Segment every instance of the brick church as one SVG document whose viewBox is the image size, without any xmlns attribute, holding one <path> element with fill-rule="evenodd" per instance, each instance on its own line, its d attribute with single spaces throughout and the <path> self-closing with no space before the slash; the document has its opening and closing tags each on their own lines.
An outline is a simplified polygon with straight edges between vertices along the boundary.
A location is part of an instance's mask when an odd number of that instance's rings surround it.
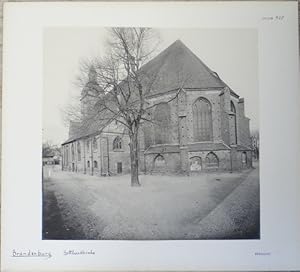
<svg viewBox="0 0 300 272">
<path fill-rule="evenodd" d="M 146 97 L 147 103 L 156 105 L 148 116 L 154 121 L 142 124 L 139 136 L 139 165 L 141 173 L 156 173 L 193 174 L 210 171 L 232 171 L 252 167 L 252 152 L 250 136 L 249 121 L 244 112 L 244 100 L 221 80 L 217 73 L 211 70 L 188 48 L 181 41 L 177 40 L 157 56 L 144 65 L 141 69 L 145 71 L 158 71 L 158 76 L 153 84 L 151 91 Z M 97 118 L 90 118 L 82 122 L 71 122 L 69 130 L 69 139 L 62 144 L 63 164 L 63 170 L 79 172 L 98 176 L 130 173 L 129 138 L 124 127 L 114 121 L 107 123 L 100 122 Z M 81 99 L 82 113 L 86 114 L 86 105 L 93 103 L 92 99 L 101 93 L 101 89 L 97 83 L 95 72 L 92 68 L 89 74 L 89 79 L 82 91 Z M 88 94 L 93 91 L 93 95 Z"/>
</svg>

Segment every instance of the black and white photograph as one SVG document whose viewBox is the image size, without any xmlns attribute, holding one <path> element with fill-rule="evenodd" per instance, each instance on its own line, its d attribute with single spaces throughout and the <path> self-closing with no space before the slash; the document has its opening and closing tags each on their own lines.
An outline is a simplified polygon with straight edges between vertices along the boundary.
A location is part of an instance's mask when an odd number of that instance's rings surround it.
<svg viewBox="0 0 300 272">
<path fill-rule="evenodd" d="M 179 271 L 298 271 L 300 266 L 300 209 L 300 147 L 300 120 L 298 6 L 296 1 L 261 2 L 257 1 L 119 2 L 5 2 L 3 14 L 3 69 L 1 177 L 1 271 Z"/>
<path fill-rule="evenodd" d="M 43 118 L 43 177 L 42 181 L 43 195 L 42 238 L 48 240 L 191 240 L 216 239 L 260 239 L 259 152 L 259 124 L 257 31 L 253 29 L 177 29 L 134 27 L 106 27 L 102 28 L 46 28 L 43 34 L 44 61 Z"/>
</svg>

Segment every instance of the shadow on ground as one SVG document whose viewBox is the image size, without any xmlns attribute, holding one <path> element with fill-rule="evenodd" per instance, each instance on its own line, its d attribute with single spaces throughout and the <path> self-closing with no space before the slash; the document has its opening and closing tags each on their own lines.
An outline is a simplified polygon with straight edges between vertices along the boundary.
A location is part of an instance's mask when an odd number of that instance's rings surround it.
<svg viewBox="0 0 300 272">
<path fill-rule="evenodd" d="M 44 180 L 43 201 L 43 224 L 42 239 L 57 240 L 82 240 L 86 239 L 85 235 L 82 230 L 73 228 L 72 226 L 66 226 L 59 208 L 57 200 L 54 192 L 47 183 L 51 182 L 49 178 L 48 180 Z"/>
</svg>

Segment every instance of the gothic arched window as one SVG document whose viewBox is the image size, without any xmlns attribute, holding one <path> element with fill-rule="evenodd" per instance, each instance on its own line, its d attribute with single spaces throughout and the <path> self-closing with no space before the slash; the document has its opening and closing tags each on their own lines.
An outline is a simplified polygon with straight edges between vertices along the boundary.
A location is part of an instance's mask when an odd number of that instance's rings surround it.
<svg viewBox="0 0 300 272">
<path fill-rule="evenodd" d="M 154 116 L 154 123 L 155 121 L 154 128 L 154 134 L 155 144 L 162 144 L 167 143 L 169 142 L 170 128 L 171 115 L 170 112 L 170 106 L 166 103 L 161 103 L 163 104 L 158 104 L 155 109 Z"/>
<path fill-rule="evenodd" d="M 122 139 L 118 136 L 114 139 L 113 144 L 113 148 L 114 150 L 118 150 L 122 149 Z"/>
<path fill-rule="evenodd" d="M 231 144 L 237 144 L 237 132 L 236 109 L 233 102 L 231 101 L 230 105 L 231 109 L 230 123 L 231 133 Z"/>
<path fill-rule="evenodd" d="M 206 167 L 209 168 L 218 168 L 219 166 L 219 160 L 215 153 L 211 152 L 206 156 Z"/>
<path fill-rule="evenodd" d="M 210 102 L 206 99 L 204 98 L 200 98 L 195 101 L 192 108 L 193 112 L 193 120 L 194 136 L 194 140 L 198 142 L 199 141 L 212 141 L 212 111 Z"/>
</svg>

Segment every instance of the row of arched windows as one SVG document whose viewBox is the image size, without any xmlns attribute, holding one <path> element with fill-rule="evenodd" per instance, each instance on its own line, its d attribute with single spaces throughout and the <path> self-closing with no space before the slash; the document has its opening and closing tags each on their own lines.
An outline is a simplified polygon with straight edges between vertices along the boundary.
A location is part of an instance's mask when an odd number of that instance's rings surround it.
<svg viewBox="0 0 300 272">
<path fill-rule="evenodd" d="M 205 166 L 207 169 L 218 168 L 219 166 L 219 160 L 217 156 L 214 152 L 209 152 L 205 158 Z M 166 166 L 166 163 L 164 158 L 163 155 L 160 154 L 156 156 L 154 160 L 154 169 L 157 171 L 161 171 L 165 170 Z M 201 171 L 202 169 L 202 161 L 201 157 L 196 156 L 191 158 L 190 159 L 190 170 L 193 171 Z"/>
<path fill-rule="evenodd" d="M 206 98 L 200 97 L 192 105 L 193 124 L 194 142 L 213 141 L 213 130 L 212 111 L 212 107 L 210 102 Z M 171 112 L 169 104 L 165 103 L 161 103 L 156 106 L 153 116 L 154 124 L 154 144 L 162 144 L 170 142 L 171 116 Z M 232 118 L 230 119 L 231 125 L 233 128 L 231 144 L 236 144 L 237 140 L 236 119 L 236 110 L 234 105 L 231 100 L 231 112 Z M 146 127 L 145 129 L 145 146 L 147 147 L 151 145 L 150 136 Z"/>
<path fill-rule="evenodd" d="M 208 169 L 215 169 L 219 168 L 219 159 L 217 155 L 213 152 L 209 152 L 205 158 L 205 168 Z M 201 157 L 197 156 L 195 156 L 190 158 L 190 171 L 201 171 L 203 167 Z M 166 168 L 166 163 L 164 157 L 160 154 L 155 157 L 154 162 L 154 169 L 157 171 L 164 171 Z M 247 163 L 247 156 L 246 152 L 242 152 L 241 155 L 241 159 L 242 167 L 246 167 Z"/>
<path fill-rule="evenodd" d="M 93 162 L 93 166 L 94 168 L 98 168 L 98 163 L 95 159 Z M 90 168 L 91 167 L 90 162 L 88 159 L 87 164 L 87 168 Z"/>
<path fill-rule="evenodd" d="M 118 136 L 114 139 L 113 144 L 113 148 L 114 150 L 118 150 L 122 149 L 122 139 Z M 76 145 L 77 147 L 77 157 L 78 161 L 81 161 L 81 145 L 79 141 L 78 141 Z M 71 152 L 72 160 L 74 160 L 75 156 L 75 148 L 74 143 L 72 143 L 71 148 Z M 92 141 L 93 146 L 93 150 L 97 150 L 98 146 L 96 137 L 95 139 L 94 137 Z M 90 141 L 89 139 L 86 143 L 88 149 L 89 147 L 90 149 Z M 66 149 L 65 151 L 65 158 L 67 158 L 67 154 L 68 152 Z M 98 166 L 94 166 L 95 168 Z"/>
<path fill-rule="evenodd" d="M 213 153 L 212 152 L 208 154 L 205 159 L 205 165 L 207 169 L 214 169 L 219 167 L 219 160 L 217 156 Z M 197 157 L 192 157 L 190 160 L 190 170 L 193 171 L 201 171 L 203 166 L 202 165 L 202 161 L 201 157 L 199 157 L 195 156 Z"/>
<path fill-rule="evenodd" d="M 212 152 L 208 153 L 205 159 L 205 162 L 206 168 L 218 168 L 219 166 L 219 160 L 216 154 Z M 202 161 L 201 157 L 197 156 L 190 158 L 190 170 L 193 171 L 201 171 L 202 169 Z M 246 152 L 242 152 L 241 155 L 241 164 L 243 168 L 246 168 L 248 159 L 247 158 L 247 154 Z"/>
<path fill-rule="evenodd" d="M 215 153 L 213 152 L 209 152 L 205 158 L 205 165 L 207 169 L 218 168 L 219 166 L 219 159 Z M 196 156 L 191 158 L 190 159 L 190 170 L 193 171 L 201 171 L 203 166 L 202 165 L 202 161 L 201 157 Z"/>
</svg>

